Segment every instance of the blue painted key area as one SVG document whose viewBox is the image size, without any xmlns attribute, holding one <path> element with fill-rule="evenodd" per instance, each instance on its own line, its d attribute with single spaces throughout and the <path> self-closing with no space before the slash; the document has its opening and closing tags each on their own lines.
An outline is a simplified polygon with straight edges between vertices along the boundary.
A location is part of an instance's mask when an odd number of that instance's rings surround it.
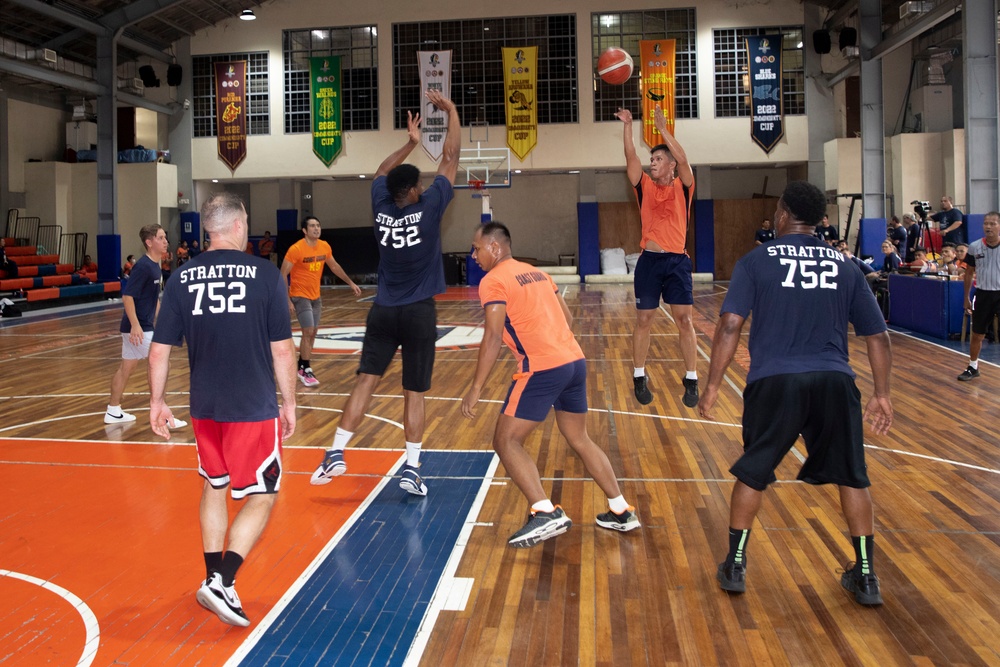
<svg viewBox="0 0 1000 667">
<path fill-rule="evenodd" d="M 397 479 L 391 479 L 240 664 L 245 666 L 356 665 L 399 665 L 405 659 L 493 458 L 493 452 L 451 452 L 427 451 L 421 455 L 421 473 L 427 476 L 428 497 L 413 496 L 399 488 Z"/>
</svg>

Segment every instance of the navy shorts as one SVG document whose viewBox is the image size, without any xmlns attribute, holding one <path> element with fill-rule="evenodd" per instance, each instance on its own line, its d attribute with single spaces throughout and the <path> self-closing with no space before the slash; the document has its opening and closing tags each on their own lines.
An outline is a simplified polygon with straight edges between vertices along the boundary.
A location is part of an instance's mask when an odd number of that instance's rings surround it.
<svg viewBox="0 0 1000 667">
<path fill-rule="evenodd" d="M 673 305 L 693 305 L 692 264 L 689 256 L 685 254 L 663 253 L 643 251 L 638 259 L 634 274 L 634 288 L 637 310 L 651 310 L 659 307 L 661 297 L 665 303 Z"/>
<path fill-rule="evenodd" d="M 744 394 L 743 436 L 745 452 L 730 470 L 742 483 L 761 492 L 775 480 L 774 471 L 802 434 L 808 456 L 797 476 L 799 480 L 812 484 L 832 484 L 856 488 L 867 488 L 870 484 L 865 461 L 863 441 L 863 414 L 859 392 L 852 376 L 832 370 L 769 376 L 747 384 Z"/>
<path fill-rule="evenodd" d="M 573 413 L 586 413 L 588 409 L 586 386 L 586 359 L 579 360 L 555 368 L 542 371 L 515 374 L 501 411 L 504 415 L 535 422 L 541 422 L 546 419 L 550 406 L 559 411 Z"/>
<path fill-rule="evenodd" d="M 385 306 L 374 304 L 368 314 L 358 373 L 383 376 L 395 355 L 397 348 L 401 348 L 402 364 L 402 385 L 404 390 L 423 393 L 430 390 L 434 364 L 437 336 L 435 303 L 433 297 L 422 301 L 398 306 Z"/>
</svg>

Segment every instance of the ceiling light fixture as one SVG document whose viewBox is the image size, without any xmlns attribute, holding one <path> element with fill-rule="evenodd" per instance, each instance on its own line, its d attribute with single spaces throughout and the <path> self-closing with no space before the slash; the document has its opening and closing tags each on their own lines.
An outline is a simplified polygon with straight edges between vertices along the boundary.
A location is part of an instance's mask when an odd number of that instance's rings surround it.
<svg viewBox="0 0 1000 667">
<path fill-rule="evenodd" d="M 252 9 L 244 9 L 241 13 L 239 17 L 241 20 L 248 21 L 252 21 L 256 19 L 256 17 Z"/>
</svg>

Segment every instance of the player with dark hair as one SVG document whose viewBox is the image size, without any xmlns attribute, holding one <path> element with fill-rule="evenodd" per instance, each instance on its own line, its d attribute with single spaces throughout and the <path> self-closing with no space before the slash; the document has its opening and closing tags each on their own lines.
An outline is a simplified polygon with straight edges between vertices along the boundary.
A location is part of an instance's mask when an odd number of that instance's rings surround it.
<svg viewBox="0 0 1000 667">
<path fill-rule="evenodd" d="M 168 440 L 171 411 L 163 402 L 171 346 L 187 344 L 190 373 L 190 401 L 200 474 L 205 480 L 199 509 L 206 576 L 196 595 L 198 602 L 227 624 L 245 627 L 250 624 L 235 590 L 235 576 L 266 525 L 282 479 L 281 442 L 293 434 L 296 422 L 294 359 L 285 280 L 270 261 L 244 253 L 248 233 L 247 214 L 241 199 L 230 192 L 212 196 L 202 207 L 201 222 L 211 238 L 211 248 L 180 268 L 166 287 L 150 353 L 150 424 L 155 432 Z M 244 502 L 230 526 L 227 495 Z M 280 409 L 275 395 L 277 387 L 283 399 Z"/>
<path fill-rule="evenodd" d="M 492 445 L 511 478 L 531 504 L 528 522 L 507 540 L 512 547 L 525 548 L 565 532 L 573 524 L 561 507 L 552 504 L 543 489 L 536 464 L 523 448 L 524 441 L 554 406 L 557 427 L 609 500 L 610 510 L 597 516 L 598 526 L 624 532 L 640 527 L 635 511 L 624 499 L 607 455 L 590 438 L 586 430 L 587 402 L 585 357 L 570 328 L 572 319 L 569 309 L 549 275 L 512 258 L 509 230 L 503 224 L 491 221 L 477 230 L 473 242 L 473 257 L 486 273 L 478 289 L 485 312 L 485 329 L 473 382 L 461 403 L 464 416 L 474 418 L 479 395 L 496 362 L 502 342 L 506 343 L 518 361 L 518 370 L 499 415 Z"/>
<path fill-rule="evenodd" d="M 717 569 L 717 579 L 724 590 L 737 594 L 745 591 L 747 541 L 766 488 L 775 481 L 774 471 L 801 434 L 808 454 L 797 478 L 811 484 L 837 484 L 856 558 L 846 566 L 840 583 L 863 605 L 882 605 L 879 581 L 874 571 L 874 518 L 863 445 L 863 420 L 869 420 L 877 434 L 887 433 L 894 419 L 890 393 L 891 347 L 882 313 L 860 270 L 842 254 L 814 236 L 814 231 L 825 210 L 825 196 L 816 186 L 800 181 L 787 184 L 775 214 L 776 241 L 752 250 L 736 263 L 713 339 L 709 378 L 699 405 L 700 415 L 709 420 L 724 375 L 736 352 L 746 318 L 753 312 L 749 338 L 750 365 L 744 396 L 743 431 L 744 453 L 729 471 L 737 477 L 730 508 L 729 553 Z M 863 411 L 848 355 L 848 322 L 865 339 L 875 390 Z"/>
<path fill-rule="evenodd" d="M 400 488 L 414 495 L 426 496 L 427 488 L 418 472 L 424 429 L 424 394 L 431 388 L 437 333 L 434 296 L 445 291 L 440 229 L 442 216 L 453 197 L 453 186 L 460 158 L 461 127 L 455 103 L 435 90 L 428 90 L 426 96 L 431 103 L 449 115 L 441 162 L 433 183 L 425 190 L 421 187 L 418 168 L 402 163 L 421 141 L 420 115 L 408 112 L 408 138 L 405 145 L 388 156 L 378 168 L 372 186 L 372 206 L 376 239 L 379 251 L 378 290 L 367 320 L 357 380 L 345 407 L 331 447 L 310 479 L 312 484 L 321 485 L 346 472 L 344 450 L 364 416 L 374 391 L 397 351 L 401 346 L 406 462 L 401 473 Z"/>
<path fill-rule="evenodd" d="M 301 335 L 297 373 L 300 381 L 306 388 L 320 385 L 311 366 L 311 355 L 320 321 L 322 309 L 320 289 L 324 265 L 351 288 L 356 297 L 361 296 L 361 290 L 350 278 L 334 258 L 329 244 L 321 239 L 321 222 L 314 216 L 306 216 L 301 223 L 304 237 L 291 246 L 285 255 L 281 268 L 281 274 L 286 277 L 290 276 L 290 309 L 296 314 L 301 330 Z"/>
<path fill-rule="evenodd" d="M 663 110 L 657 105 L 654 114 L 655 126 L 667 143 L 656 145 L 650 152 L 650 175 L 645 174 L 634 145 L 631 111 L 621 108 L 615 116 L 623 121 L 623 136 L 627 176 L 635 191 L 642 226 L 640 246 L 644 249 L 635 267 L 634 286 L 637 318 L 633 334 L 633 369 L 634 393 L 640 404 L 646 405 L 653 401 L 645 369 L 653 318 L 662 298 L 670 307 L 671 316 L 677 325 L 680 345 L 685 367 L 683 404 L 694 408 L 698 401 L 697 358 L 697 341 L 692 317 L 693 305 L 692 264 L 686 250 L 686 233 L 694 189 L 694 175 L 683 148 L 667 130 Z"/>
<path fill-rule="evenodd" d="M 109 403 L 104 418 L 105 424 L 127 423 L 136 421 L 136 417 L 122 409 L 121 402 L 128 380 L 140 361 L 149 357 L 155 322 L 160 306 L 159 300 L 162 282 L 160 259 L 169 247 L 167 236 L 161 225 L 155 223 L 141 227 L 138 234 L 146 252 L 131 268 L 122 295 L 124 310 L 119 329 L 122 341 L 121 363 L 112 378 Z M 186 427 L 187 422 L 174 418 L 173 427 Z"/>
</svg>

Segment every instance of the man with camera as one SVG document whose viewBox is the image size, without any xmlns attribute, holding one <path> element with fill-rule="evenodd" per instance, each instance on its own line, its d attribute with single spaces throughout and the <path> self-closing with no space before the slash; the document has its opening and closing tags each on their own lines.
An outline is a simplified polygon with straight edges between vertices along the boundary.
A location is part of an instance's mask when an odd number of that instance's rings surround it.
<svg viewBox="0 0 1000 667">
<path fill-rule="evenodd" d="M 941 206 L 942 210 L 930 216 L 932 220 L 938 223 L 938 228 L 943 238 L 943 243 L 950 243 L 956 245 L 965 241 L 963 228 L 963 215 L 958 209 L 954 207 L 950 197 L 946 195 L 941 197 Z"/>
</svg>

